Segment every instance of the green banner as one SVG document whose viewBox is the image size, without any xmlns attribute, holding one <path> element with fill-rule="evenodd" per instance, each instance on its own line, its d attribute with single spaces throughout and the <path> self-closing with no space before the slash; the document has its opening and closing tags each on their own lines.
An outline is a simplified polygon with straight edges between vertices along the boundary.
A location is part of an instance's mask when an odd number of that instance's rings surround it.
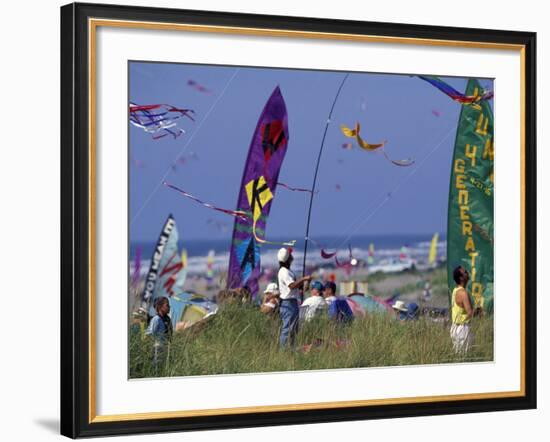
<svg viewBox="0 0 550 442">
<path fill-rule="evenodd" d="M 467 288 L 474 302 L 474 308 L 480 307 L 489 314 L 493 309 L 493 292 L 494 270 L 493 253 L 494 249 L 493 236 L 494 178 L 493 174 L 494 154 L 493 131 L 493 112 L 487 100 L 473 105 L 463 105 L 458 124 L 450 181 L 447 239 L 447 260 L 449 289 L 454 288 L 453 271 L 460 264 L 470 272 L 470 282 Z M 469 80 L 465 95 L 477 95 L 482 93 L 478 80 Z"/>
</svg>

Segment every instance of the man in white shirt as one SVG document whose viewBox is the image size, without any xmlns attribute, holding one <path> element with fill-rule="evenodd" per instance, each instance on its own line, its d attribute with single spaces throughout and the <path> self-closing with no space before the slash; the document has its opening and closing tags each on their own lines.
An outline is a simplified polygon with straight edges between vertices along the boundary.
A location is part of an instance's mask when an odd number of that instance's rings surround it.
<svg viewBox="0 0 550 442">
<path fill-rule="evenodd" d="M 301 297 L 300 290 L 305 282 L 311 280 L 311 276 L 307 275 L 297 280 L 295 274 L 289 269 L 293 261 L 292 250 L 285 248 L 281 248 L 277 255 L 279 263 L 278 281 L 280 296 L 280 315 L 282 322 L 282 327 L 280 337 L 280 343 L 281 347 L 285 347 L 289 342 L 291 346 L 294 346 L 298 328 L 299 312 L 298 301 Z"/>
<path fill-rule="evenodd" d="M 306 299 L 303 303 L 301 307 L 301 311 L 303 311 L 303 319 L 308 322 L 320 315 L 324 311 L 326 311 L 327 305 L 322 295 L 323 286 L 320 281 L 314 281 L 311 285 L 311 296 Z"/>
</svg>

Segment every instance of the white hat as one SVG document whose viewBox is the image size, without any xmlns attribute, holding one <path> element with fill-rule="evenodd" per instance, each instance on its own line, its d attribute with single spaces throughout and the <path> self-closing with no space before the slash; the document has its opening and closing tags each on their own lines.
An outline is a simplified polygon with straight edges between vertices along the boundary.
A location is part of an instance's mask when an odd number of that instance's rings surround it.
<svg viewBox="0 0 550 442">
<path fill-rule="evenodd" d="M 278 287 L 276 283 L 269 283 L 267 287 L 264 292 L 265 293 L 279 294 L 279 290 Z"/>
<path fill-rule="evenodd" d="M 289 258 L 290 256 L 290 251 L 286 248 L 282 248 L 278 251 L 277 255 L 278 261 L 281 262 L 285 263 Z"/>
<path fill-rule="evenodd" d="M 402 301 L 401 300 L 397 300 L 392 307 L 392 308 L 397 310 L 406 312 L 407 310 L 406 304 Z"/>
</svg>

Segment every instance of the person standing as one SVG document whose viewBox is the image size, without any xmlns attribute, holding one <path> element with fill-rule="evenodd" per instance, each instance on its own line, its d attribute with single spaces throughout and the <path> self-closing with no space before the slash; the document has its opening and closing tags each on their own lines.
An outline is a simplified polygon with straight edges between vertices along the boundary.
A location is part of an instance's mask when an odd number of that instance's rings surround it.
<svg viewBox="0 0 550 442">
<path fill-rule="evenodd" d="M 280 305 L 279 310 L 282 323 L 282 327 L 279 340 L 280 346 L 284 348 L 289 344 L 293 347 L 295 344 L 295 339 L 298 331 L 299 313 L 299 309 L 298 300 L 301 299 L 300 288 L 307 282 L 311 280 L 310 274 L 297 280 L 294 273 L 290 268 L 293 261 L 292 249 L 282 248 L 278 252 L 277 257 L 279 262 L 278 281 L 280 296 Z"/>
<path fill-rule="evenodd" d="M 460 354 L 465 354 L 469 349 L 473 340 L 473 336 L 470 327 L 470 322 L 473 315 L 473 311 L 470 299 L 466 287 L 469 280 L 469 273 L 463 266 L 457 266 L 453 272 L 453 278 L 456 284 L 451 296 L 451 309 L 452 323 L 450 331 L 450 335 L 452 340 L 455 353 Z"/>
</svg>

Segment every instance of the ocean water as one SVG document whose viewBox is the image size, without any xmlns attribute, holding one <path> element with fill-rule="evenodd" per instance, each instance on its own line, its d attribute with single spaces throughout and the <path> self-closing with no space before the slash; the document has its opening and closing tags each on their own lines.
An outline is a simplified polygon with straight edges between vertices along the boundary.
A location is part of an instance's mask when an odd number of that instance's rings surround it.
<svg viewBox="0 0 550 442">
<path fill-rule="evenodd" d="M 343 260 L 349 258 L 349 247 L 351 247 L 353 257 L 359 260 L 366 260 L 368 256 L 368 250 L 370 243 L 374 244 L 375 250 L 374 257 L 376 262 L 392 259 L 397 259 L 402 251 L 402 246 L 406 248 L 407 257 L 414 260 L 420 265 L 426 264 L 433 234 L 424 234 L 404 235 L 395 235 L 359 236 L 353 237 L 348 243 L 342 244 L 342 238 L 334 236 L 319 237 L 308 243 L 307 261 L 310 266 L 321 266 L 328 263 L 333 263 L 335 260 L 325 260 L 321 257 L 320 250 L 323 246 L 328 252 L 333 252 L 335 247 L 339 245 L 337 256 Z M 187 249 L 188 261 L 188 274 L 201 274 L 206 272 L 207 255 L 210 251 L 214 251 L 213 272 L 226 271 L 229 261 L 229 252 L 231 239 L 216 239 L 179 241 L 179 249 Z M 130 272 L 133 272 L 134 262 L 136 252 L 139 248 L 141 252 L 141 273 L 146 274 L 157 242 L 131 242 L 130 247 Z M 279 246 L 263 245 L 261 252 L 262 267 L 277 267 L 277 261 L 276 257 Z M 440 234 L 438 245 L 438 260 L 446 259 L 446 238 L 444 234 Z M 294 248 L 295 262 L 301 263 L 303 259 L 304 240 L 297 242 Z"/>
</svg>

